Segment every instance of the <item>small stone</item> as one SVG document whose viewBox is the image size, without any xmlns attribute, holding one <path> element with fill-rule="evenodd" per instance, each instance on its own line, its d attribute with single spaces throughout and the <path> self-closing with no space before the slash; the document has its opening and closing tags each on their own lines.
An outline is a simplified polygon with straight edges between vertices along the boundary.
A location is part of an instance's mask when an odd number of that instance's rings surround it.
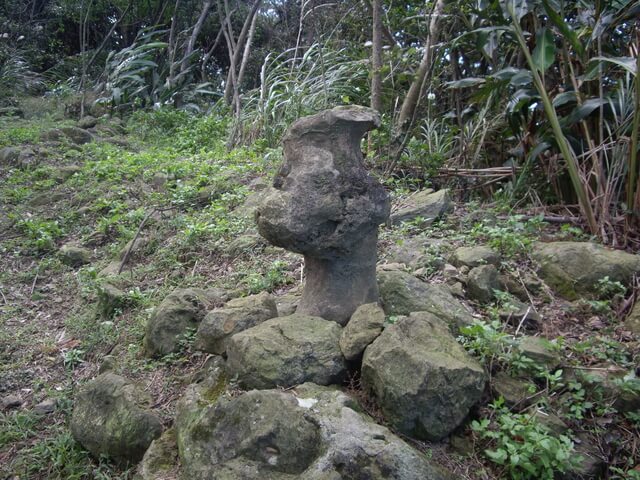
<svg viewBox="0 0 640 480">
<path fill-rule="evenodd" d="M 499 289 L 500 285 L 498 279 L 498 271 L 494 265 L 482 265 L 471 269 L 468 276 L 467 285 L 467 291 L 470 298 L 482 303 L 489 303 L 494 297 L 494 290 Z"/>
<path fill-rule="evenodd" d="M 44 415 L 51 413 L 55 411 L 58 402 L 54 399 L 46 399 L 34 406 L 33 410 L 35 414 Z"/>
<path fill-rule="evenodd" d="M 60 129 L 60 130 L 70 141 L 78 145 L 86 144 L 93 141 L 94 139 L 93 135 L 87 131 L 77 127 L 64 127 Z"/>
<path fill-rule="evenodd" d="M 540 324 L 543 319 L 533 306 L 514 299 L 503 306 L 499 312 L 500 319 L 514 325 L 519 325 L 522 321 L 525 326 L 534 326 Z"/>
<path fill-rule="evenodd" d="M 77 126 L 82 129 L 89 129 L 94 127 L 97 125 L 98 121 L 96 118 L 90 115 L 88 115 L 79 120 Z"/>
<path fill-rule="evenodd" d="M 453 282 L 453 283 L 449 285 L 449 289 L 452 295 L 453 295 L 458 298 L 465 298 L 465 293 L 464 288 L 461 282 Z"/>
<path fill-rule="evenodd" d="M 102 359 L 102 363 L 100 365 L 99 370 L 99 374 L 114 370 L 116 365 L 116 358 L 112 355 L 107 355 Z"/>
<path fill-rule="evenodd" d="M 278 316 L 278 311 L 273 296 L 266 292 L 258 294 L 234 299 L 226 303 L 223 307 L 210 311 L 201 322 L 196 333 L 195 348 L 209 353 L 220 354 L 225 353 L 230 338 L 235 334 L 256 326 L 265 321 Z"/>
<path fill-rule="evenodd" d="M 156 191 L 165 191 L 168 180 L 168 175 L 163 172 L 155 172 L 151 180 L 151 184 Z"/>
<path fill-rule="evenodd" d="M 66 265 L 73 267 L 78 267 L 91 262 L 91 250 L 71 244 L 64 244 L 59 251 L 60 260 Z"/>
<path fill-rule="evenodd" d="M 458 269 L 454 266 L 448 263 L 445 263 L 442 270 L 443 275 L 445 279 L 450 278 L 455 278 L 458 274 Z"/>
<path fill-rule="evenodd" d="M 382 331 L 385 318 L 385 314 L 382 308 L 377 304 L 366 304 L 359 307 L 354 313 L 348 323 L 344 328 L 340 338 L 340 348 L 344 356 L 348 360 L 352 360 L 361 355 L 365 348 L 375 340 L 379 336 Z"/>
<path fill-rule="evenodd" d="M 450 260 L 453 265 L 458 267 L 465 266 L 472 268 L 484 265 L 490 265 L 499 266 L 501 262 L 501 258 L 500 255 L 488 247 L 484 246 L 464 246 L 455 250 Z"/>
<path fill-rule="evenodd" d="M 0 165 L 7 167 L 8 166 L 14 166 L 18 161 L 20 154 L 20 149 L 13 147 L 5 147 L 0 150 Z"/>
<path fill-rule="evenodd" d="M 98 311 L 105 317 L 110 317 L 118 309 L 125 307 L 128 299 L 128 297 L 126 293 L 111 283 L 107 282 L 103 282 L 99 287 L 98 292 Z"/>
<path fill-rule="evenodd" d="M 301 293 L 296 289 L 285 294 L 281 296 L 275 298 L 278 314 L 283 317 L 288 316 L 294 314 L 300 301 Z"/>
<path fill-rule="evenodd" d="M 198 327 L 209 310 L 217 303 L 221 303 L 221 299 L 206 290 L 195 288 L 176 289 L 167 296 L 154 311 L 146 326 L 144 344 L 146 353 L 151 356 L 161 356 L 178 351 L 181 347 L 181 342 L 190 329 L 193 333 Z"/>
<path fill-rule="evenodd" d="M 518 349 L 522 355 L 532 360 L 538 364 L 545 367 L 550 370 L 555 369 L 560 363 L 560 357 L 559 353 L 553 350 L 549 343 L 549 341 L 541 337 L 523 336 L 521 339 Z"/>
<path fill-rule="evenodd" d="M 62 166 L 57 168 L 53 174 L 54 178 L 60 183 L 64 182 L 74 175 L 82 170 L 82 167 L 75 165 L 69 165 L 67 166 Z"/>
<path fill-rule="evenodd" d="M 4 397 L 0 400 L 1 405 L 3 410 L 7 410 L 17 408 L 22 405 L 22 399 L 17 395 L 8 395 Z"/>
<path fill-rule="evenodd" d="M 537 408 L 533 411 L 532 415 L 537 421 L 549 430 L 557 435 L 561 435 L 566 433 L 569 427 L 560 417 L 552 413 L 545 412 Z"/>
<path fill-rule="evenodd" d="M 521 408 L 527 406 L 528 398 L 535 393 L 535 385 L 527 380 L 512 377 L 504 372 L 499 372 L 492 378 L 492 386 L 496 395 L 504 398 L 506 405 L 511 407 L 516 406 Z"/>
</svg>

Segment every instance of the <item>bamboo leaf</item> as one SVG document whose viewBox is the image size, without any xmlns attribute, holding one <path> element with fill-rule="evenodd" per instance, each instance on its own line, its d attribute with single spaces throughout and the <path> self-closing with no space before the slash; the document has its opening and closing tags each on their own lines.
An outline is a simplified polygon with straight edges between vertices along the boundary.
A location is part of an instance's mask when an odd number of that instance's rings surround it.
<svg viewBox="0 0 640 480">
<path fill-rule="evenodd" d="M 479 77 L 469 77 L 460 80 L 447 82 L 446 84 L 448 88 L 456 89 L 459 88 L 465 88 L 482 84 L 486 83 L 486 79 Z"/>
<path fill-rule="evenodd" d="M 590 60 L 593 62 L 601 62 L 610 63 L 618 66 L 623 68 L 634 76 L 637 74 L 636 67 L 636 62 L 635 58 L 631 57 L 594 57 Z"/>
<path fill-rule="evenodd" d="M 536 38 L 536 46 L 532 54 L 533 61 L 536 69 L 542 73 L 546 71 L 555 61 L 555 40 L 552 32 L 548 28 L 543 28 L 538 31 Z"/>
<path fill-rule="evenodd" d="M 580 41 L 576 33 L 553 8 L 549 5 L 548 0 L 542 0 L 545 11 L 550 20 L 560 31 L 565 39 L 570 43 L 574 50 L 581 56 L 584 54 L 584 47 Z"/>
</svg>

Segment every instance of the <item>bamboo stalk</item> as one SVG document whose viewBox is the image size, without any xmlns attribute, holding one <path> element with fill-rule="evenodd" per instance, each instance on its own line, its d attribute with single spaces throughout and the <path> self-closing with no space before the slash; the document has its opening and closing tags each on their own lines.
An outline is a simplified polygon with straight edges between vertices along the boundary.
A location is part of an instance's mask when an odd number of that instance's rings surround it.
<svg viewBox="0 0 640 480">
<path fill-rule="evenodd" d="M 510 14 L 512 18 L 514 33 L 531 71 L 535 86 L 541 98 L 545 112 L 552 127 L 559 148 L 566 162 L 571 180 L 575 191 L 577 195 L 582 212 L 586 218 L 590 232 L 595 235 L 599 233 L 596 219 L 594 215 L 590 200 L 580 175 L 580 171 L 576 156 L 569 144 L 564 134 L 552 103 L 547 92 L 542 79 L 536 67 L 526 42 L 518 20 L 513 9 L 513 5 L 510 3 Z"/>
</svg>

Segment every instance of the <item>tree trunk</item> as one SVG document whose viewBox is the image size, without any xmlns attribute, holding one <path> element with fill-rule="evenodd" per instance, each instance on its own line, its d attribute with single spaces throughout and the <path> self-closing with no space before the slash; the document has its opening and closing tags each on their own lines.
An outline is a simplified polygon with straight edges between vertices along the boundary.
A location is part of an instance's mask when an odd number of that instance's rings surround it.
<svg viewBox="0 0 640 480">
<path fill-rule="evenodd" d="M 230 69 L 234 67 L 233 75 L 229 72 L 225 88 L 224 97 L 228 105 L 232 103 L 234 88 L 235 81 L 238 77 L 237 72 L 237 66 L 241 63 L 242 47 L 249 32 L 253 19 L 262 3 L 262 0 L 255 0 L 255 1 L 249 13 L 246 18 L 240 33 L 233 47 L 233 51 L 230 50 Z M 225 6 L 228 18 L 228 33 L 231 43 L 234 44 L 233 33 L 231 26 L 230 18 L 228 14 L 228 6 L 226 0 L 225 1 Z"/>
<path fill-rule="evenodd" d="M 211 5 L 211 0 L 206 0 L 203 4 L 203 8 L 197 21 L 193 28 L 193 30 L 188 42 L 181 65 L 181 72 L 184 72 L 188 68 L 189 58 L 194 51 L 195 43 L 205 21 L 209 13 Z"/>
<path fill-rule="evenodd" d="M 169 74 L 167 80 L 167 86 L 170 90 L 173 87 L 175 79 L 175 55 L 177 47 L 177 42 L 175 38 L 175 34 L 177 21 L 177 16 L 180 0 L 176 0 L 173 13 L 169 36 L 168 46 L 169 62 Z"/>
<path fill-rule="evenodd" d="M 445 3 L 444 0 L 438 0 L 431 14 L 427 36 L 424 47 L 424 53 L 418 69 L 403 102 L 398 118 L 394 127 L 393 142 L 394 151 L 393 156 L 394 163 L 398 161 L 406 142 L 413 123 L 414 116 L 421 97 L 423 92 L 425 82 L 427 78 L 427 74 L 431 67 L 433 49 L 439 35 L 440 19 L 443 13 Z"/>
</svg>

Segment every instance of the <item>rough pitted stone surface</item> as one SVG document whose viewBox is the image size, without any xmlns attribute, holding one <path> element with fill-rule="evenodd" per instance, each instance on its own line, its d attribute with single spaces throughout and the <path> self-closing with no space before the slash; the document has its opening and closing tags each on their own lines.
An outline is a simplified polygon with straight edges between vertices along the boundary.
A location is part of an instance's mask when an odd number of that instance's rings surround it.
<svg viewBox="0 0 640 480">
<path fill-rule="evenodd" d="M 222 354 L 226 351 L 227 344 L 232 335 L 253 327 L 267 320 L 278 316 L 278 311 L 273 297 L 266 292 L 232 300 L 225 304 L 223 308 L 216 309 L 208 313 L 200 325 L 196 335 L 195 348 L 211 353 Z"/>
<path fill-rule="evenodd" d="M 632 310 L 626 319 L 624 323 L 624 328 L 632 333 L 637 337 L 640 337 L 640 302 L 636 302 Z"/>
<path fill-rule="evenodd" d="M 176 440 L 176 430 L 172 428 L 167 430 L 158 438 L 152 442 L 145 454 L 137 469 L 138 480 L 177 480 L 177 476 L 178 450 Z"/>
<path fill-rule="evenodd" d="M 64 244 L 59 251 L 59 256 L 62 263 L 72 267 L 78 267 L 91 262 L 91 250 L 71 244 Z"/>
<path fill-rule="evenodd" d="M 352 360 L 361 355 L 365 348 L 375 340 L 380 334 L 383 328 L 385 317 L 384 311 L 377 303 L 361 305 L 354 313 L 348 323 L 343 330 L 340 339 L 340 347 L 344 357 L 348 360 Z"/>
<path fill-rule="evenodd" d="M 490 264 L 495 266 L 499 266 L 501 261 L 500 255 L 490 248 L 485 246 L 464 246 L 455 250 L 450 260 L 453 265 L 458 267 L 465 266 L 472 268 Z"/>
<path fill-rule="evenodd" d="M 75 127 L 64 127 L 60 129 L 63 134 L 72 142 L 79 145 L 83 144 L 88 143 L 94 140 L 93 135 L 89 132 L 81 128 Z"/>
<path fill-rule="evenodd" d="M 522 355 L 532 360 L 538 364 L 546 367 L 550 370 L 554 369 L 560 364 L 561 360 L 559 352 L 553 349 L 551 343 L 546 339 L 541 337 L 523 336 L 518 347 L 518 349 Z"/>
<path fill-rule="evenodd" d="M 364 386 L 373 392 L 387 420 L 399 431 L 415 438 L 435 441 L 446 437 L 464 420 L 470 409 L 481 397 L 486 381 L 484 370 L 474 359 L 469 356 L 455 339 L 445 323 L 427 312 L 418 312 L 411 315 L 386 328 L 383 332 L 365 351 L 362 367 L 362 381 Z"/>
<path fill-rule="evenodd" d="M 88 115 L 79 120 L 77 126 L 82 129 L 89 129 L 94 127 L 97 125 L 98 121 L 96 118 L 90 115 Z"/>
<path fill-rule="evenodd" d="M 387 315 L 407 315 L 412 312 L 427 311 L 446 321 L 456 329 L 473 323 L 473 318 L 465 306 L 450 293 L 446 286 L 428 284 L 408 273 L 398 270 L 378 271 L 378 283 L 382 305 Z"/>
<path fill-rule="evenodd" d="M 180 341 L 190 329 L 196 329 L 207 313 L 216 303 L 221 303 L 221 299 L 206 290 L 194 288 L 176 290 L 166 297 L 156 309 L 147 324 L 144 342 L 146 352 L 152 356 L 161 356 L 177 351 L 180 347 Z"/>
<path fill-rule="evenodd" d="M 339 341 L 342 329 L 337 323 L 317 317 L 296 313 L 288 317 L 275 318 L 232 336 L 227 344 L 228 370 L 231 377 L 237 377 L 239 383 L 246 388 L 259 388 L 288 387 L 308 381 L 324 385 L 340 383 L 345 374 L 345 362 L 339 347 Z"/>
<path fill-rule="evenodd" d="M 362 107 L 337 107 L 296 121 L 289 129 L 283 140 L 285 160 L 274 181 L 273 188 L 267 191 L 264 200 L 255 213 L 259 233 L 272 244 L 305 255 L 306 283 L 297 312 L 332 320 L 344 325 L 358 306 L 378 301 L 378 293 L 375 278 L 376 251 L 378 226 L 389 218 L 389 197 L 382 185 L 369 175 L 364 167 L 360 142 L 365 132 L 380 125 L 379 115 L 373 110 Z"/>
<path fill-rule="evenodd" d="M 120 463 L 136 462 L 140 460 L 153 440 L 162 434 L 162 425 L 160 419 L 148 410 L 151 400 L 147 393 L 140 387 L 121 376 L 108 372 L 97 377 L 83 386 L 76 395 L 74 408 L 70 425 L 73 436 L 79 443 L 96 457 L 105 455 Z"/>
<path fill-rule="evenodd" d="M 405 221 L 411 221 L 418 217 L 422 218 L 425 224 L 430 224 L 438 218 L 453 210 L 453 204 L 449 197 L 448 190 L 444 189 L 434 193 L 432 189 L 428 189 L 414 193 L 403 201 L 399 208 L 392 213 L 390 219 L 392 225 L 397 225 Z"/>
<path fill-rule="evenodd" d="M 470 298 L 482 303 L 488 303 L 494 298 L 494 290 L 500 289 L 499 275 L 495 265 L 482 265 L 477 267 L 472 268 L 469 273 L 467 283 L 467 290 Z"/>
<path fill-rule="evenodd" d="M 539 243 L 534 246 L 533 257 L 540 266 L 539 273 L 543 280 L 557 292 L 567 298 L 572 300 L 578 298 L 582 294 L 597 292 L 598 280 L 608 277 L 612 281 L 619 281 L 627 285 L 634 274 L 640 272 L 640 256 L 617 250 L 613 250 L 588 242 L 564 242 Z"/>
<path fill-rule="evenodd" d="M 17 163 L 21 153 L 19 149 L 14 147 L 5 147 L 0 150 L 0 165 L 5 166 L 11 166 Z"/>
<path fill-rule="evenodd" d="M 425 457 L 385 428 L 375 423 L 371 418 L 354 410 L 355 401 L 337 389 L 306 383 L 288 392 L 277 390 L 250 391 L 236 397 L 222 396 L 210 401 L 202 397 L 199 402 L 180 400 L 176 424 L 181 464 L 185 478 L 197 480 L 214 479 L 221 480 L 295 480 L 381 479 L 404 480 L 443 480 L 450 477 L 432 466 Z"/>
</svg>

